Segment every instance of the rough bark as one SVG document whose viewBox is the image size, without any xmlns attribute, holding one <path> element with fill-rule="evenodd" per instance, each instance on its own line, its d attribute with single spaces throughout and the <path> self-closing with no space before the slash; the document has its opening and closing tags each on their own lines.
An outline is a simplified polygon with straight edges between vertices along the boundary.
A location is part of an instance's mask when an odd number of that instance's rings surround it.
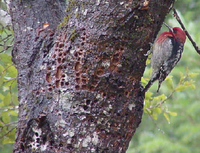
<svg viewBox="0 0 200 153">
<path fill-rule="evenodd" d="M 123 0 L 106 0 L 102 1 L 74 0 L 69 0 L 66 7 L 64 0 L 37 0 L 33 1 L 23 0 L 13 0 L 10 6 L 13 26 L 15 37 L 15 42 L 13 50 L 13 60 L 18 70 L 19 110 L 19 120 L 17 128 L 16 141 L 14 148 L 14 153 L 33 152 L 80 152 L 84 153 L 88 152 L 110 152 L 108 153 L 126 152 L 129 143 L 142 118 L 144 96 L 141 92 L 142 88 L 140 81 L 144 71 L 146 58 L 144 54 L 148 51 L 150 47 L 149 43 L 154 40 L 166 15 L 169 11 L 174 1 L 172 0 L 153 0 L 147 1 L 131 0 L 127 1 Z"/>
</svg>

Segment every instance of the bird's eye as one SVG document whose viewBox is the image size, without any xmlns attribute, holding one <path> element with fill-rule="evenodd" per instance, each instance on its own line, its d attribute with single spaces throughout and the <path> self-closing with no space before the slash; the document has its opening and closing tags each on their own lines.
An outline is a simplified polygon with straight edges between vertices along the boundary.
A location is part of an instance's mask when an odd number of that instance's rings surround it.
<svg viewBox="0 0 200 153">
<path fill-rule="evenodd" d="M 173 33 L 177 33 L 177 30 L 173 30 Z"/>
</svg>

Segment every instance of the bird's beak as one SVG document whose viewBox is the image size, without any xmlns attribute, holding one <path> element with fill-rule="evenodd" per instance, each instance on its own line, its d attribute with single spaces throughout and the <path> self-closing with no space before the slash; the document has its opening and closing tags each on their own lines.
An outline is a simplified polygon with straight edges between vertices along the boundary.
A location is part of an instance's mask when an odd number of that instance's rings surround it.
<svg viewBox="0 0 200 153">
<path fill-rule="evenodd" d="M 172 32 L 173 32 L 173 28 L 169 26 L 169 25 L 164 22 L 163 22 L 166 27 Z"/>
</svg>

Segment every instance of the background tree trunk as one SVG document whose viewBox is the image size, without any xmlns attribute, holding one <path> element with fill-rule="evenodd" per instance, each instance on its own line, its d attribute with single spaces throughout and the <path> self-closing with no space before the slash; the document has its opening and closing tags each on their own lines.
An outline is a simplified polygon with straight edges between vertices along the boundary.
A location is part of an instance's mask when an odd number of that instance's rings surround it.
<svg viewBox="0 0 200 153">
<path fill-rule="evenodd" d="M 16 142 L 14 146 L 14 152 L 53 152 L 111 152 L 115 153 L 120 152 L 125 152 L 132 137 L 142 118 L 144 96 L 141 92 L 142 87 L 140 83 L 145 67 L 146 56 L 143 55 L 148 51 L 150 47 L 149 43 L 154 40 L 166 15 L 174 2 L 173 0 L 152 0 L 138 1 L 112 0 L 104 1 L 70 0 L 66 5 L 64 0 L 38 0 L 32 1 L 20 0 L 13 0 L 10 6 L 13 26 L 15 37 L 15 42 L 13 50 L 13 60 L 18 70 L 19 110 L 19 118 L 17 130 Z"/>
</svg>

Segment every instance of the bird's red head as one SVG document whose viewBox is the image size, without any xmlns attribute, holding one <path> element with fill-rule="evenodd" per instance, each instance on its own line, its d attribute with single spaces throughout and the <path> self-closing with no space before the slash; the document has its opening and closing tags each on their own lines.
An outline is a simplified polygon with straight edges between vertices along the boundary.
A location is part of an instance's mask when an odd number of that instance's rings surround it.
<svg viewBox="0 0 200 153">
<path fill-rule="evenodd" d="M 175 40 L 181 43 L 185 43 L 186 39 L 186 35 L 184 31 L 180 28 L 178 27 L 174 27 L 172 31 L 171 30 L 170 28 L 169 31 L 171 33 Z"/>
<path fill-rule="evenodd" d="M 156 42 L 160 43 L 158 42 L 162 42 L 168 37 L 172 37 L 177 41 L 184 44 L 186 40 L 186 35 L 185 33 L 181 28 L 177 27 L 172 28 L 168 25 L 165 23 L 164 24 L 168 27 L 169 31 L 168 32 L 164 32 L 160 34 L 156 41 Z"/>
</svg>

